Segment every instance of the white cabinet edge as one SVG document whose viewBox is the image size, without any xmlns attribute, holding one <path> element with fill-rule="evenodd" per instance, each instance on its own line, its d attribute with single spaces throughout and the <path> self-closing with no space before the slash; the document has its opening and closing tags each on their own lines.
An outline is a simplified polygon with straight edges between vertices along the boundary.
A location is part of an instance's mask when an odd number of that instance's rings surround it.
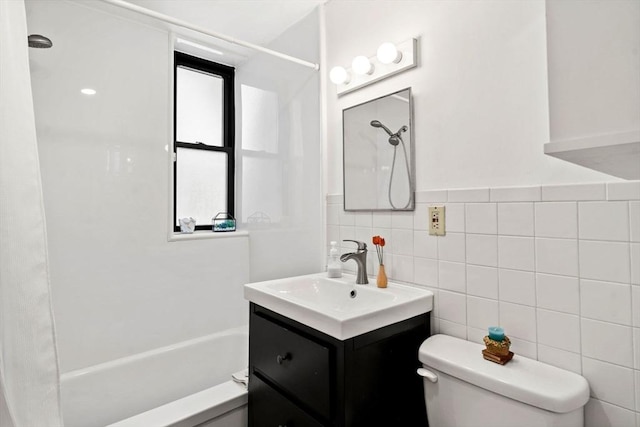
<svg viewBox="0 0 640 427">
<path fill-rule="evenodd" d="M 618 177 L 635 180 L 640 178 L 640 130 L 599 135 L 559 141 L 553 141 L 544 145 L 544 153 L 555 157 Z"/>
</svg>

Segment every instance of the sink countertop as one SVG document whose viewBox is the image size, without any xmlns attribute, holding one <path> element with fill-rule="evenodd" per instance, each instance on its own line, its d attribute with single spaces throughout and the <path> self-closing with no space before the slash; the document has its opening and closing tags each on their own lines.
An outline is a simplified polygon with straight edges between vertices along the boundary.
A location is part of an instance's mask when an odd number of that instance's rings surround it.
<svg viewBox="0 0 640 427">
<path fill-rule="evenodd" d="M 327 278 L 325 272 L 308 275 L 251 283 L 244 285 L 245 299 L 318 330 L 340 340 L 345 340 L 367 332 L 431 311 L 433 307 L 433 293 L 425 289 L 389 282 L 387 288 L 377 288 L 373 282 L 367 285 L 355 285 L 355 275 L 344 274 L 342 278 L 334 279 Z M 351 297 L 352 289 L 356 291 L 356 297 Z"/>
</svg>

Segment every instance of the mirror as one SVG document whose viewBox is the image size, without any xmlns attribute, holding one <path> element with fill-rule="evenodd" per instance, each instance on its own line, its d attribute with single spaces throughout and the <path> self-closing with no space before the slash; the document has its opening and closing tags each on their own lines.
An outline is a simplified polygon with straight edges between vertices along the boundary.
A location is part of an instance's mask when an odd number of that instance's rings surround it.
<svg viewBox="0 0 640 427">
<path fill-rule="evenodd" d="M 343 134 L 344 210 L 350 211 L 397 210 L 414 210 L 414 169 L 412 135 L 412 109 L 411 88 L 402 90 L 343 110 Z"/>
</svg>

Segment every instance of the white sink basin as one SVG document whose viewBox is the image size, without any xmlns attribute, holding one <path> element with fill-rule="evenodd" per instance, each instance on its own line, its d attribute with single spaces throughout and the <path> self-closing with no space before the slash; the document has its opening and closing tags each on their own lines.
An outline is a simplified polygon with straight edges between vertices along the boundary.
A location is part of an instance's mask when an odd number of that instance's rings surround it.
<svg viewBox="0 0 640 427">
<path fill-rule="evenodd" d="M 377 288 L 375 284 L 355 285 L 355 276 L 346 274 L 340 279 L 326 279 L 326 273 L 315 274 L 246 284 L 244 288 L 245 299 L 325 333 L 338 339 L 343 340 L 431 311 L 433 307 L 433 293 L 426 290 L 389 282 L 386 289 Z"/>
</svg>

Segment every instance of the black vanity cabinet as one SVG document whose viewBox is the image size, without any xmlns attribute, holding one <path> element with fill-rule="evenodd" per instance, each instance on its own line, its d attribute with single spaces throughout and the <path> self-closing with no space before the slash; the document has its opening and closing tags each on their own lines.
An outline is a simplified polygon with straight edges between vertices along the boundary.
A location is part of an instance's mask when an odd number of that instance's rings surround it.
<svg viewBox="0 0 640 427">
<path fill-rule="evenodd" d="M 250 306 L 249 391 L 249 427 L 318 427 L 322 426 L 343 427 L 375 427 L 379 426 L 400 427 L 425 427 L 427 423 L 422 382 L 415 370 L 420 367 L 418 348 L 429 335 L 429 312 L 343 341 L 342 341 L 251 302 Z"/>
</svg>

